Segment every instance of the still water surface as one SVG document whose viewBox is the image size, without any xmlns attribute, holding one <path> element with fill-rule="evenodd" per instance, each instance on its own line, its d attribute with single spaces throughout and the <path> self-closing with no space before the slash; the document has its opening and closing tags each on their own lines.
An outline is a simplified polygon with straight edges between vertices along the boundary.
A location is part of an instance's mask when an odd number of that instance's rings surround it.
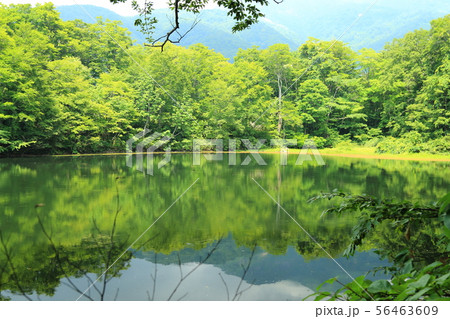
<svg viewBox="0 0 450 319">
<path fill-rule="evenodd" d="M 343 217 L 320 215 L 330 202 L 306 203 L 309 198 L 321 192 L 336 189 L 356 194 L 365 193 L 384 198 L 418 200 L 424 203 L 431 202 L 444 195 L 449 189 L 449 163 L 444 163 L 324 157 L 325 167 L 309 161 L 300 166 L 295 165 L 296 156 L 289 157 L 288 165 L 281 166 L 279 155 L 262 154 L 267 166 L 258 166 L 254 161 L 247 166 L 229 166 L 227 160 L 213 162 L 203 160 L 200 166 L 193 165 L 192 155 L 174 154 L 170 163 L 150 176 L 126 166 L 126 156 L 58 157 L 43 157 L 0 160 L 0 295 L 2 299 L 24 300 L 302 300 L 326 279 L 337 276 L 345 283 L 351 280 L 328 255 L 332 256 L 354 278 L 375 267 L 389 264 L 388 260 L 380 260 L 374 249 L 389 245 L 395 238 L 387 231 L 381 231 L 368 240 L 352 258 L 343 258 L 342 253 L 347 246 L 357 213 Z M 304 229 L 320 243 L 322 250 L 255 182 L 259 183 Z M 239 153 L 237 163 L 241 163 L 247 155 Z"/>
</svg>

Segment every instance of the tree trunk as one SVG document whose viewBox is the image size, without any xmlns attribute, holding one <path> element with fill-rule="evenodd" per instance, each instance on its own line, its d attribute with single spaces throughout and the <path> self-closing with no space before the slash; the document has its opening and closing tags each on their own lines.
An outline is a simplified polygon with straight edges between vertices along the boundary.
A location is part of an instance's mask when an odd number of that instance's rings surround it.
<svg viewBox="0 0 450 319">
<path fill-rule="evenodd" d="M 281 76 L 279 75 L 277 75 L 277 81 L 279 94 L 278 95 L 278 124 L 277 129 L 278 137 L 281 138 L 282 120 L 282 115 L 281 111 L 282 105 L 282 85 Z"/>
</svg>

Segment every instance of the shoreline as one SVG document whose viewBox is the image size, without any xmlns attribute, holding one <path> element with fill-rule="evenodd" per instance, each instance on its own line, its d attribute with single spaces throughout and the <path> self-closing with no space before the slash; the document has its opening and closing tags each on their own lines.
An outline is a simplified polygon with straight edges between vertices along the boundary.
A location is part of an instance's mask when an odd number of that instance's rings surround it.
<svg viewBox="0 0 450 319">
<path fill-rule="evenodd" d="M 320 155 L 328 157 L 343 157 L 350 158 L 373 159 L 399 160 L 416 161 L 441 162 L 450 162 L 450 155 L 438 154 L 416 153 L 418 154 L 376 154 L 373 150 L 364 148 L 357 149 L 346 150 L 332 149 L 319 149 Z M 41 157 L 77 157 L 100 156 L 120 156 L 127 155 L 127 153 L 119 152 L 115 153 L 108 152 L 106 153 L 97 153 L 75 154 L 67 154 L 53 155 L 49 154 L 41 155 L 26 155 L 7 157 L 0 157 L 1 158 L 18 158 Z M 281 150 L 273 149 L 267 149 L 265 150 L 259 150 L 258 153 L 263 154 L 279 154 Z M 299 149 L 288 149 L 288 155 L 298 155 L 302 151 Z M 219 152 L 211 151 L 201 151 L 200 154 L 212 154 L 217 153 L 228 154 L 230 151 L 223 151 Z M 191 154 L 193 151 L 174 151 L 170 154 Z M 252 152 L 248 151 L 235 151 L 239 154 L 249 154 Z M 152 152 L 152 154 L 165 154 L 165 152 Z M 131 154 L 148 154 L 145 152 L 139 153 L 135 152 Z M 307 154 L 311 154 L 310 150 Z"/>
<path fill-rule="evenodd" d="M 354 158 L 371 159 L 379 159 L 394 160 L 413 161 L 417 161 L 440 162 L 450 162 L 450 158 L 439 158 L 441 157 L 433 158 L 428 158 L 414 157 L 414 155 L 404 154 L 373 154 L 375 155 L 369 154 L 321 154 L 321 156 L 340 157 Z"/>
</svg>

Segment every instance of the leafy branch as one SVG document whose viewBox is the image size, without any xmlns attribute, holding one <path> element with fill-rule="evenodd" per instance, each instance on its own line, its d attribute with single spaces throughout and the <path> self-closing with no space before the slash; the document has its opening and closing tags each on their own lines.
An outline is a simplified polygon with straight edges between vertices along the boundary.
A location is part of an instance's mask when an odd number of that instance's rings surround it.
<svg viewBox="0 0 450 319">
<path fill-rule="evenodd" d="M 351 243 L 344 253 L 348 256 L 352 255 L 357 247 L 362 244 L 363 239 L 370 233 L 383 221 L 387 221 L 396 228 L 404 232 L 405 239 L 410 242 L 412 226 L 422 227 L 433 219 L 438 221 L 443 234 L 438 236 L 441 240 L 431 243 L 433 250 L 439 251 L 444 243 L 445 251 L 441 253 L 440 261 L 435 261 L 423 267 L 413 263 L 415 256 L 405 256 L 401 251 L 394 259 L 394 266 L 390 268 L 392 276 L 390 280 L 383 279 L 374 281 L 369 280 L 364 276 L 359 277 L 349 284 L 343 284 L 333 277 L 317 287 L 316 292 L 308 297 L 315 296 L 315 300 L 365 300 L 365 296 L 359 293 L 360 289 L 367 290 L 375 300 L 450 300 L 450 266 L 447 262 L 450 245 L 450 192 L 437 202 L 430 205 L 422 205 L 406 201 L 398 202 L 391 200 L 382 200 L 366 195 L 351 195 L 335 190 L 330 193 L 323 193 L 310 199 L 309 202 L 325 199 L 331 200 L 337 197 L 344 198 L 340 205 L 336 205 L 324 211 L 323 214 L 335 214 L 340 215 L 347 212 L 361 211 L 353 231 Z M 336 283 L 342 287 L 334 292 L 321 291 L 323 284 L 331 284 Z M 394 250 L 391 248 L 385 248 L 384 250 Z M 382 250 L 377 252 L 383 254 Z"/>
<path fill-rule="evenodd" d="M 190 28 L 182 34 L 177 31 L 180 29 L 179 16 L 180 11 L 191 12 L 197 14 L 206 7 L 208 0 L 170 0 L 169 7 L 173 12 L 174 17 L 172 25 L 172 29 L 165 34 L 154 41 L 151 36 L 158 21 L 155 17 L 152 17 L 153 7 L 153 1 L 147 0 L 141 6 L 136 0 L 132 0 L 131 3 L 134 10 L 139 13 L 140 17 L 135 20 L 135 26 L 141 27 L 141 32 L 147 35 L 147 40 L 152 43 L 147 46 L 154 47 L 160 47 L 162 52 L 167 43 L 178 43 L 200 22 L 196 19 Z M 242 31 L 248 28 L 252 25 L 258 22 L 259 18 L 265 17 L 258 6 L 268 6 L 269 0 L 216 0 L 214 1 L 218 6 L 228 10 L 227 15 L 232 17 L 236 24 L 232 28 L 232 32 Z M 129 0 L 109 0 L 113 4 L 126 2 Z M 275 4 L 280 4 L 284 0 L 273 0 Z M 178 38 L 174 39 L 173 36 L 177 34 Z"/>
<path fill-rule="evenodd" d="M 338 197 L 344 199 L 340 205 L 333 206 L 325 210 L 322 214 L 333 214 L 340 215 L 357 211 L 361 212 L 356 224 L 353 228 L 351 242 L 347 249 L 345 250 L 344 255 L 348 257 L 354 254 L 356 247 L 361 245 L 363 241 L 375 228 L 378 225 L 384 221 L 390 222 L 392 226 L 403 232 L 406 239 L 410 240 L 412 228 L 418 225 L 423 219 L 439 219 L 444 220 L 444 215 L 446 212 L 440 210 L 439 204 L 423 205 L 406 201 L 400 202 L 396 202 L 392 200 L 381 200 L 368 195 L 353 195 L 344 193 L 334 189 L 331 193 L 322 193 L 309 199 L 308 202 L 311 203 L 323 199 L 331 200 Z"/>
</svg>

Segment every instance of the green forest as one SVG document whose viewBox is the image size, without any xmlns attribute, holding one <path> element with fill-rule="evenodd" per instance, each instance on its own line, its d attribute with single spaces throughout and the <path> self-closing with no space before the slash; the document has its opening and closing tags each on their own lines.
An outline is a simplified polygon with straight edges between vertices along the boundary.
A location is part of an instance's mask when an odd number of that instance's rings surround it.
<svg viewBox="0 0 450 319">
<path fill-rule="evenodd" d="M 40 154 L 71 154 L 125 151 L 125 141 L 145 128 L 171 137 L 171 150 L 191 150 L 193 138 L 222 139 L 247 139 L 251 140 L 276 138 L 297 139 L 300 149 L 305 139 L 313 139 L 319 149 L 333 147 L 343 142 L 372 147 L 379 153 L 449 153 L 450 143 L 448 132 L 450 117 L 449 103 L 450 71 L 450 15 L 431 21 L 431 30 L 417 30 L 389 43 L 379 52 L 369 49 L 354 51 L 345 43 L 311 38 L 295 50 L 284 44 L 277 44 L 264 49 L 256 47 L 239 51 L 232 61 L 199 43 L 186 48 L 168 43 L 163 50 L 134 44 L 129 32 L 118 21 L 99 20 L 93 25 L 80 20 L 62 21 L 54 6 L 50 3 L 42 5 L 0 5 L 0 155 Z"/>
</svg>

